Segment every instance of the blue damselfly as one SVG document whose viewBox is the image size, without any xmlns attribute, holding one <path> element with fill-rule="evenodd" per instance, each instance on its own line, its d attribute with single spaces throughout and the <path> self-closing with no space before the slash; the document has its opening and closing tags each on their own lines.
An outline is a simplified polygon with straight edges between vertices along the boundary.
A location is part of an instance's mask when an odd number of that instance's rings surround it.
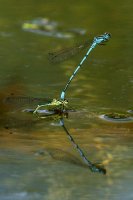
<svg viewBox="0 0 133 200">
<path fill-rule="evenodd" d="M 66 99 L 65 98 L 65 93 L 68 87 L 72 80 L 75 76 L 79 70 L 82 66 L 84 62 L 87 58 L 91 51 L 98 45 L 104 44 L 106 42 L 110 39 L 111 35 L 110 33 L 103 33 L 105 34 L 95 37 L 94 37 L 93 41 L 90 47 L 87 52 L 83 58 L 80 62 L 78 66 L 77 66 L 75 70 L 69 79 L 67 83 L 61 93 L 60 98 L 62 100 Z"/>
</svg>

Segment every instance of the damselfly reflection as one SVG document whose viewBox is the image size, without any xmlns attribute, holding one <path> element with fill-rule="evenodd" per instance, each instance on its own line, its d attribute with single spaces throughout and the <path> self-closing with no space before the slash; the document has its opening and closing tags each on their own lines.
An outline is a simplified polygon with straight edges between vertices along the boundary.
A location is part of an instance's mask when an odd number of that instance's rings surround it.
<svg viewBox="0 0 133 200">
<path fill-rule="evenodd" d="M 64 120 L 62 119 L 60 119 L 60 124 L 63 128 L 67 135 L 69 139 L 73 145 L 79 153 L 84 162 L 86 163 L 89 168 L 92 172 L 96 172 L 104 174 L 106 174 L 106 169 L 100 164 L 95 164 L 90 161 L 91 160 L 88 160 L 83 151 L 80 147 L 75 141 L 67 129 L 64 123 Z"/>
</svg>

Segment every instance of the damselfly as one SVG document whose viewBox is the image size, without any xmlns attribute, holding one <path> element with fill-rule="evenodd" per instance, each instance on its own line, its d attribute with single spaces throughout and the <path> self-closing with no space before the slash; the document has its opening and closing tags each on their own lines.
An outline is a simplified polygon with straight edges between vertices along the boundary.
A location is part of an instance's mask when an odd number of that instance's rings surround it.
<svg viewBox="0 0 133 200">
<path fill-rule="evenodd" d="M 55 99 L 51 100 L 53 101 L 47 104 L 38 105 L 34 112 L 34 114 L 37 114 L 39 112 L 40 108 L 49 106 L 50 107 L 48 108 L 53 107 L 53 102 L 54 104 L 54 106 L 59 107 L 59 109 L 63 111 L 67 105 L 65 98 L 65 95 L 66 91 L 72 80 L 75 76 L 79 70 L 82 66 L 84 62 L 87 58 L 91 51 L 98 45 L 103 44 L 109 40 L 111 36 L 111 34 L 109 33 L 103 33 L 105 34 L 95 37 L 94 37 L 93 41 L 90 47 L 85 55 L 80 62 L 71 76 L 68 81 L 61 93 L 60 95 L 60 99 L 59 100 Z"/>
<path fill-rule="evenodd" d="M 58 109 L 64 111 L 62 110 L 66 109 L 68 103 L 65 99 L 65 95 L 66 91 L 72 80 L 75 76 L 79 70 L 82 66 L 84 62 L 87 58 L 91 51 L 98 45 L 103 44 L 109 40 L 111 36 L 109 33 L 103 33 L 105 34 L 95 37 L 94 37 L 93 41 L 90 47 L 85 55 L 78 65 L 73 73 L 69 79 L 67 83 L 61 93 L 60 98 L 59 100 L 55 99 L 53 99 L 53 100 L 46 103 L 45 104 L 46 100 L 43 104 L 39 103 L 39 104 L 35 110 L 34 109 L 34 114 L 36 114 L 40 112 L 40 108 L 43 108 L 42 107 L 47 109 L 48 106 L 48 110 L 56 110 Z M 27 100 L 27 97 L 20 97 L 21 102 L 23 100 L 24 102 L 28 100 L 28 101 L 33 102 L 39 99 L 33 98 L 28 98 Z M 12 97 L 5 99 L 9 102 L 13 100 L 11 99 L 17 99 L 17 97 Z"/>
<path fill-rule="evenodd" d="M 60 50 L 54 52 L 50 52 L 48 53 L 48 57 L 49 61 L 54 62 L 52 63 L 60 62 L 66 60 L 79 53 L 88 47 L 93 41 L 93 39 L 90 39 L 86 41 L 79 44 L 74 45 L 73 47 L 69 47 L 64 49 L 60 49 Z M 106 44 L 104 43 L 100 43 L 100 45 Z"/>
<path fill-rule="evenodd" d="M 77 66 L 75 70 L 69 79 L 66 85 L 62 91 L 60 97 L 61 100 L 64 100 L 65 98 L 65 93 L 68 87 L 72 80 L 75 76 L 79 70 L 82 66 L 84 62 L 87 58 L 91 51 L 98 45 L 103 44 L 109 40 L 111 36 L 111 34 L 109 33 L 103 33 L 105 34 L 95 37 L 94 37 L 93 41 L 90 47 L 87 52 L 83 58 L 80 62 L 78 66 Z"/>
</svg>

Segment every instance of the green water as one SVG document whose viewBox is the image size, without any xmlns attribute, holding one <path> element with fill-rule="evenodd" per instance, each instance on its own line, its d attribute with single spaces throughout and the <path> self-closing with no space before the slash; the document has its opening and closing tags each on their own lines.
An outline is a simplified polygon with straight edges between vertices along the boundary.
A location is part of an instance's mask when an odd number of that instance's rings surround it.
<svg viewBox="0 0 133 200">
<path fill-rule="evenodd" d="M 109 112 L 125 112 L 133 107 L 133 83 L 132 58 L 133 40 L 132 33 L 133 3 L 130 1 L 88 1 L 62 1 L 56 0 L 52 1 L 42 0 L 35 1 L 31 0 L 16 1 L 0 0 L 0 108 L 1 112 L 0 135 L 0 199 L 5 200 L 14 199 L 38 200 L 42 199 L 51 200 L 71 200 L 93 200 L 97 199 L 102 200 L 128 200 L 133 199 L 132 184 L 133 186 L 133 138 L 132 134 L 133 128 L 133 123 L 115 123 L 105 121 L 99 118 L 99 114 Z M 47 58 L 47 53 L 57 49 L 64 48 L 88 39 L 88 37 L 92 37 L 106 32 L 110 32 L 113 35 L 107 45 L 97 47 L 92 53 L 73 81 L 66 94 L 71 106 L 77 109 L 77 113 L 70 113 L 68 119 L 65 119 L 66 126 L 75 140 L 84 151 L 85 155 L 93 162 L 99 162 L 103 163 L 107 171 L 107 175 L 103 175 L 96 173 L 91 173 L 88 168 L 84 165 L 79 155 L 73 147 L 62 128 L 58 124 L 58 120 L 50 119 L 39 120 L 33 116 L 22 112 L 25 107 L 16 102 L 13 106 L 3 103 L 3 99 L 11 94 L 27 96 L 58 98 L 69 77 L 84 54 L 84 52 L 64 62 L 55 64 L 50 63 Z M 22 25 L 26 21 L 35 19 L 39 17 L 48 18 L 59 23 L 63 30 L 75 28 L 80 28 L 84 29 L 88 32 L 83 36 L 75 34 L 73 38 L 67 39 L 44 36 L 22 30 Z"/>
</svg>

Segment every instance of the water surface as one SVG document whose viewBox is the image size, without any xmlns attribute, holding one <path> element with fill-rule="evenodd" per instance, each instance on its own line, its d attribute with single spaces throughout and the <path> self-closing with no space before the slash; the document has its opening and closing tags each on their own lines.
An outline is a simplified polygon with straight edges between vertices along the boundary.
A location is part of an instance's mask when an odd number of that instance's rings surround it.
<svg viewBox="0 0 133 200">
<path fill-rule="evenodd" d="M 99 118 L 102 113 L 113 112 L 125 112 L 133 107 L 132 101 L 133 97 L 133 91 L 132 50 L 132 15 L 133 4 L 129 1 L 111 1 L 111 3 L 104 1 L 61 1 L 57 0 L 53 1 L 36 1 L 31 0 L 19 2 L 15 0 L 10 1 L 4 0 L 0 0 L 0 56 L 1 60 L 0 69 L 0 108 L 1 112 L 0 135 L 0 199 L 5 200 L 14 199 L 30 199 L 35 200 L 42 199 L 50 200 L 59 199 L 70 200 L 68 199 L 78 200 L 97 199 L 101 200 L 105 199 L 116 200 L 120 199 L 127 200 L 133 199 L 132 185 L 133 183 L 133 138 L 132 134 L 133 128 L 133 123 L 116 123 L 105 121 Z M 86 40 L 90 37 L 105 33 L 103 32 L 110 32 L 113 38 L 104 46 L 97 47 L 86 62 L 75 78 L 66 94 L 71 106 L 77 109 L 77 113 L 73 112 L 69 114 L 69 118 L 65 120 L 66 126 L 77 143 L 83 150 L 88 159 L 95 163 L 102 163 L 108 172 L 106 176 L 96 173 L 92 173 L 85 165 L 79 155 L 73 147 L 59 123 L 58 119 L 50 119 L 40 120 L 34 116 L 22 112 L 22 110 L 28 107 L 36 108 L 36 103 L 27 105 L 17 102 L 13 105 L 2 102 L 6 97 L 11 95 L 36 97 L 52 99 L 53 98 L 59 98 L 60 93 L 69 77 L 84 54 L 84 52 L 64 62 L 54 64 L 49 62 L 47 58 L 48 53 Z M 24 31 L 21 26 L 26 21 L 35 19 L 39 17 L 47 18 L 59 23 L 60 27 L 60 31 L 76 28 L 86 29 L 86 34 L 82 35 L 74 34 L 74 37 L 67 39 L 46 36 Z"/>
</svg>

